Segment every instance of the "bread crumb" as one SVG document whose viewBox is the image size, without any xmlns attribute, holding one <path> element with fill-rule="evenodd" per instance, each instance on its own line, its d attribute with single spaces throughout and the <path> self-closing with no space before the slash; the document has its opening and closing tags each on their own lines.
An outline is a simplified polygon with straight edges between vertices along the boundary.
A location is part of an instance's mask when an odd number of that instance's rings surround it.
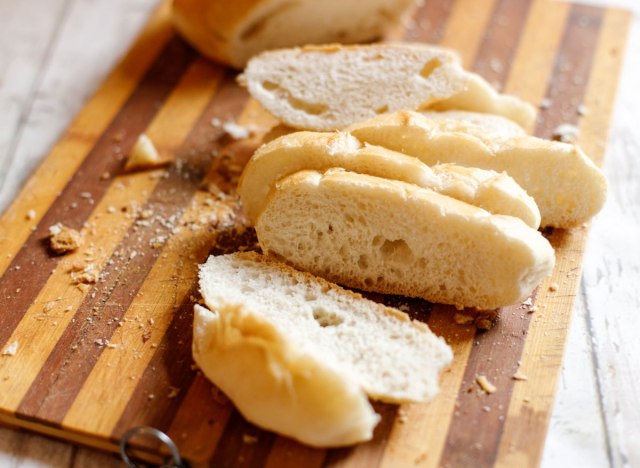
<svg viewBox="0 0 640 468">
<path fill-rule="evenodd" d="M 249 128 L 241 126 L 236 123 L 232 121 L 227 121 L 222 125 L 222 129 L 233 139 L 236 140 L 245 139 L 250 137 L 252 132 Z"/>
<path fill-rule="evenodd" d="M 553 101 L 549 98 L 545 98 L 540 101 L 539 106 L 540 109 L 547 109 L 552 106 Z"/>
<path fill-rule="evenodd" d="M 138 138 L 129 155 L 125 167 L 125 171 L 144 170 L 159 167 L 169 162 L 161 159 L 159 154 L 152 141 L 146 134 L 142 133 Z"/>
<path fill-rule="evenodd" d="M 99 278 L 99 275 L 95 268 L 93 264 L 84 265 L 80 264 L 74 264 L 71 269 L 70 275 L 73 284 L 77 285 L 84 284 L 84 285 L 93 284 L 97 282 Z"/>
<path fill-rule="evenodd" d="M 535 305 L 533 305 L 529 308 L 528 313 L 531 314 L 537 311 L 538 307 Z"/>
<path fill-rule="evenodd" d="M 476 381 L 481 388 L 488 394 L 492 394 L 493 393 L 497 390 L 496 386 L 491 383 L 487 378 L 485 375 L 480 375 L 476 376 Z"/>
<path fill-rule="evenodd" d="M 584 116 L 588 114 L 588 110 L 586 105 L 582 104 L 580 104 L 577 108 L 577 114 L 580 116 Z"/>
<path fill-rule="evenodd" d="M 65 226 L 60 223 L 58 223 L 49 227 L 50 238 L 50 244 L 51 248 L 55 253 L 60 254 L 68 253 L 77 249 L 82 245 L 82 235 L 77 231 Z"/>
<path fill-rule="evenodd" d="M 243 434 L 242 439 L 244 444 L 254 444 L 258 442 L 258 438 L 249 434 Z"/>
<path fill-rule="evenodd" d="M 455 313 L 454 318 L 455 323 L 459 325 L 466 325 L 471 323 L 474 321 L 474 317 L 472 316 L 459 313 Z"/>
<path fill-rule="evenodd" d="M 528 379 L 528 377 L 522 373 L 521 372 L 519 369 L 517 372 L 513 374 L 512 379 L 518 381 L 527 381 Z"/>
<path fill-rule="evenodd" d="M 530 297 L 523 301 L 522 304 L 524 306 L 532 306 L 533 303 L 531 298 Z"/>
<path fill-rule="evenodd" d="M 491 407 L 487 405 L 486 405 L 482 407 L 482 410 L 487 413 L 491 411 Z"/>
<path fill-rule="evenodd" d="M 554 129 L 553 134 L 553 139 L 557 141 L 568 143 L 574 143 L 578 140 L 579 132 L 578 127 L 572 124 L 565 123 L 559 125 Z"/>
<path fill-rule="evenodd" d="M 549 291 L 554 292 L 558 290 L 559 288 L 559 287 L 558 283 L 554 283 L 556 282 L 552 283 L 551 283 L 548 288 Z"/>
<path fill-rule="evenodd" d="M 100 177 L 100 180 L 108 180 L 111 176 L 110 172 L 106 171 L 102 173 Z"/>
<path fill-rule="evenodd" d="M 176 398 L 178 395 L 180 391 L 180 389 L 176 387 L 170 386 L 169 389 L 168 399 Z"/>
<path fill-rule="evenodd" d="M 15 356 L 17 352 L 19 346 L 19 342 L 16 340 L 11 343 L 5 347 L 1 354 L 3 356 Z"/>
<path fill-rule="evenodd" d="M 36 217 L 36 211 L 32 209 L 31 209 L 27 211 L 26 215 L 26 219 L 30 221 L 35 219 Z"/>
</svg>

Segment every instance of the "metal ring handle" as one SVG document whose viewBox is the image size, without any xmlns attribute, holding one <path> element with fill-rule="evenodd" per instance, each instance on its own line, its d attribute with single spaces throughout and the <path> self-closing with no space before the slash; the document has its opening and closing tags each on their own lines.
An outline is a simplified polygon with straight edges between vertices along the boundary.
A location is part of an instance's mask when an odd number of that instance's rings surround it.
<svg viewBox="0 0 640 468">
<path fill-rule="evenodd" d="M 153 438 L 159 441 L 169 449 L 171 456 L 171 465 L 162 465 L 169 467 L 184 467 L 183 462 L 178 448 L 169 436 L 163 432 L 155 428 L 148 426 L 140 426 L 131 429 L 124 433 L 120 441 L 119 449 L 121 458 L 129 468 L 138 468 L 138 466 L 132 461 L 127 452 L 130 439 L 136 436 L 145 436 Z"/>
</svg>

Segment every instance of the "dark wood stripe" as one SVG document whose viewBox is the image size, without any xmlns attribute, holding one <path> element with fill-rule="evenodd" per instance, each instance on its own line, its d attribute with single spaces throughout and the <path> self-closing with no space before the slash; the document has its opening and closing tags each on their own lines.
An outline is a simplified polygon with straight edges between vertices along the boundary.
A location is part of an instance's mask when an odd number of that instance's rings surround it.
<svg viewBox="0 0 640 468">
<path fill-rule="evenodd" d="M 515 381 L 511 377 L 516 371 L 522 354 L 530 321 L 530 315 L 518 305 L 501 309 L 497 326 L 486 333 L 477 333 L 457 399 L 459 405 L 452 418 L 445 447 L 439 463 L 443 466 L 492 466 L 495 462 Z M 573 105 L 574 112 L 584 93 L 601 22 L 602 10 L 573 5 L 562 41 L 557 52 L 554 70 L 550 79 L 549 95 L 554 95 L 559 107 Z M 558 74 L 565 70 L 567 57 L 577 53 L 574 71 L 582 71 L 584 80 L 579 80 L 580 88 L 573 81 L 571 91 L 565 86 L 557 84 Z M 481 391 L 476 381 L 477 375 L 484 375 L 498 388 L 494 394 L 488 395 Z M 547 128 L 544 120 L 538 127 Z M 550 240 L 554 245 L 555 235 Z"/>
<path fill-rule="evenodd" d="M 195 56 L 191 48 L 178 38 L 170 40 L 111 123 L 85 158 L 83 162 L 16 255 L 8 269 L 0 279 L 0 302 L 3 313 L 3 325 L 0 329 L 0 348 L 3 347 L 46 282 L 61 257 L 53 255 L 49 250 L 46 242 L 49 226 L 61 222 L 73 228 L 80 229 L 92 213 L 95 205 L 79 196 L 84 192 L 89 192 L 94 203 L 99 202 L 110 185 L 110 181 L 100 180 L 104 172 L 117 173 L 123 165 L 122 156 L 128 152 L 138 136 L 149 124 L 158 110 Z M 62 138 L 77 138 L 83 135 L 74 135 L 73 130 Z M 125 135 L 121 142 L 115 142 L 119 135 Z"/>
<path fill-rule="evenodd" d="M 218 444 L 215 452 L 210 462 L 209 466 L 217 468 L 236 467 L 262 467 L 276 439 L 276 435 L 272 432 L 260 429 L 248 422 L 235 410 L 234 410 L 226 425 L 225 430 Z"/>
<path fill-rule="evenodd" d="M 99 282 L 87 296 L 75 315 L 75 321 L 68 326 L 18 408 L 18 412 L 32 417 L 39 416 L 48 421 L 61 422 L 104 349 L 96 344 L 96 340 L 109 340 L 129 307 L 162 249 L 153 248 L 151 238 L 171 235 L 171 224 L 156 221 L 145 227 L 133 224 L 115 251 L 123 254 L 114 255 L 103 270 L 104 281 Z M 210 123 L 213 115 L 225 121 L 240 111 L 247 94 L 236 85 L 234 76 L 228 76 L 219 92 L 213 97 L 189 136 L 177 151 L 176 156 L 184 162 L 181 168 L 174 164 L 170 169 L 168 178 L 160 181 L 142 210 L 148 209 L 164 220 L 173 219 L 178 220 L 192 198 L 207 170 L 211 160 L 211 152 L 222 135 L 222 130 L 213 128 Z M 138 253 L 131 259 L 131 251 Z"/>
<path fill-rule="evenodd" d="M 406 41 L 421 42 L 430 43 L 434 44 L 439 42 L 443 37 L 452 8 L 454 0 L 438 0 L 440 1 L 427 0 L 420 5 L 416 10 L 409 27 L 406 32 L 404 37 Z"/>
<path fill-rule="evenodd" d="M 499 89 L 503 87 L 507 79 L 514 55 L 518 47 L 520 37 L 525 25 L 530 6 L 532 0 L 500 0 L 496 3 L 473 65 L 473 70 L 481 75 Z"/>
<path fill-rule="evenodd" d="M 578 107 L 582 104 L 587 88 L 590 73 L 599 37 L 599 32 L 602 24 L 603 10 L 598 8 L 581 5 L 572 5 L 568 21 L 568 25 L 559 47 L 552 75 L 545 97 L 551 105 L 540 109 L 538 122 L 535 129 L 535 135 L 544 138 L 552 138 L 555 130 L 561 123 L 577 124 L 580 118 Z"/>
</svg>

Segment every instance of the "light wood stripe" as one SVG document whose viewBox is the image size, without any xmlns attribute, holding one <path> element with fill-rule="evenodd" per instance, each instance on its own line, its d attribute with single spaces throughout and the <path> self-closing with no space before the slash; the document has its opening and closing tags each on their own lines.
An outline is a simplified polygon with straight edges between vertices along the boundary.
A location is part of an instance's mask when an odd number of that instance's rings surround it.
<svg viewBox="0 0 640 468">
<path fill-rule="evenodd" d="M 151 340 L 143 344 L 139 333 L 132 333 L 127 326 L 117 329 L 110 340 L 121 348 L 103 353 L 65 416 L 63 424 L 67 427 L 78 428 L 107 436 L 111 435 L 137 386 L 138 381 L 146 370 L 157 348 L 152 346 L 159 341 Z M 153 320 L 153 336 L 162 337 L 166 332 L 177 306 L 188 299 L 188 295 L 197 279 L 197 264 L 203 262 L 215 238 L 215 233 L 206 230 L 204 225 L 202 235 L 198 240 L 189 229 L 184 229 L 172 236 L 160 256 L 151 269 L 134 300 L 123 317 L 136 327 L 138 323 L 149 324 L 149 318 Z M 198 223 L 203 214 L 208 212 L 204 201 L 209 197 L 205 193 L 197 192 L 194 201 L 181 218 L 179 225 Z M 126 368 L 131 379 L 123 383 L 118 364 L 123 361 L 132 363 Z M 95 407 L 95 401 L 109 401 L 110 413 L 104 413 Z M 149 303 L 147 297 L 153 297 L 153 307 Z M 241 115 L 237 122 L 246 122 Z M 94 413 L 94 417 L 87 418 L 87 414 Z"/>
<path fill-rule="evenodd" d="M 533 441 L 542 446 L 553 407 L 558 376 L 562 360 L 573 307 L 574 294 L 579 284 L 581 273 L 581 259 L 576 259 L 574 252 L 583 250 L 588 232 L 584 227 L 565 234 L 561 241 L 572 249 L 561 249 L 557 267 L 552 277 L 540 287 L 539 308 L 531 322 L 521 364 L 521 372 L 528 376 L 529 380 L 517 383 L 514 388 L 496 465 L 500 467 L 523 466 L 538 466 L 541 460 L 542 450 L 532 451 L 527 449 Z M 609 117 L 612 111 L 617 83 L 611 76 L 618 76 L 622 61 L 630 14 L 617 10 L 608 10 L 605 14 L 585 96 L 583 102 L 590 110 L 580 123 L 581 134 L 580 145 L 598 162 L 602 162 L 609 126 Z M 551 284 L 561 285 L 562 293 L 548 290 Z"/>
<path fill-rule="evenodd" d="M 454 49 L 459 53 L 465 68 L 470 68 L 476 56 L 486 30 L 487 26 L 490 22 L 491 16 L 496 0 L 459 0 L 454 3 L 449 22 L 442 39 L 440 45 Z"/>
<path fill-rule="evenodd" d="M 134 90 L 160 51 L 174 34 L 166 19 L 169 12 L 169 2 L 163 2 L 151 19 L 127 55 L 112 73 L 108 76 L 95 95 L 85 106 L 73 122 L 69 130 L 56 145 L 27 182 L 14 201 L 0 217 L 0 276 L 3 274 L 56 197 L 73 175 L 94 144 Z M 26 213 L 32 208 L 37 215 L 31 220 L 26 219 Z"/>
<path fill-rule="evenodd" d="M 556 2 L 552 5 L 546 0 L 537 0 L 532 4 L 519 48 L 516 54 L 503 92 L 516 95 L 537 106 L 545 95 L 549 78 L 555 64 L 556 52 L 564 30 L 571 4 L 563 2 Z M 526 130 L 532 131 L 533 127 Z M 545 24 L 544 28 L 539 26 Z"/>
<path fill-rule="evenodd" d="M 131 206 L 132 202 L 142 205 L 159 180 L 146 173 L 118 176 L 93 211 L 83 230 L 86 247 L 65 257 L 58 265 L 11 336 L 9 342 L 18 341 L 22 352 L 13 359 L 0 359 L 0 372 L 13 377 L 0 383 L 3 409 L 14 410 L 23 398 L 66 328 L 74 319 L 75 312 L 92 288 L 81 289 L 70 282 L 69 268 L 75 263 L 86 263 L 88 250 L 93 250 L 92 263 L 98 272 L 102 270 L 135 218 L 121 211 L 120 207 Z M 213 90 L 216 85 L 216 72 L 207 64 L 201 62 L 193 65 L 171 95 L 164 110 L 147 130 L 152 137 L 158 136 L 160 141 L 164 138 L 180 140 L 185 127 L 174 125 L 177 118 L 193 122 L 198 116 L 206 95 L 196 99 L 192 93 L 194 87 L 208 86 Z M 47 334 L 33 333 L 44 326 L 51 327 Z M 114 213 L 109 213 L 109 207 L 118 207 Z M 43 311 L 49 304 L 54 307 L 48 311 Z M 65 312 L 66 307 L 72 308 Z"/>
</svg>

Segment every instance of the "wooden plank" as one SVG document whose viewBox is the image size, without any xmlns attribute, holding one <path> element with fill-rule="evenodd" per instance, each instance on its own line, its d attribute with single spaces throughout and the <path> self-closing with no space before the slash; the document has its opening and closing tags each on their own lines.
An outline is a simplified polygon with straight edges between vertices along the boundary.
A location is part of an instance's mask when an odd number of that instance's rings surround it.
<svg viewBox="0 0 640 468">
<path fill-rule="evenodd" d="M 196 264 L 204 259 L 218 232 L 206 229 L 212 197 L 197 189 L 208 168 L 211 150 L 231 153 L 230 159 L 220 156 L 205 179 L 227 190 L 234 186 L 222 176 L 239 169 L 250 154 L 253 142 L 232 142 L 223 148 L 220 129 L 213 129 L 209 122 L 214 117 L 224 120 L 237 115 L 246 97 L 229 79 L 212 102 L 202 75 L 202 89 L 188 96 L 185 90 L 179 106 L 170 98 L 159 113 L 148 113 L 147 120 L 156 117 L 150 131 L 165 154 L 176 153 L 184 162 L 173 167 L 165 180 L 134 175 L 110 180 L 97 192 L 96 203 L 70 219 L 79 226 L 89 220 L 85 235 L 96 243 L 98 267 L 108 273 L 104 282 L 78 296 L 56 288 L 64 287 L 65 261 L 42 257 L 43 264 L 55 269 L 27 284 L 28 274 L 13 267 L 26 265 L 14 256 L 12 267 L 2 280 L 9 295 L 17 277 L 22 278 L 24 311 L 35 300 L 22 323 L 10 323 L 3 342 L 17 335 L 23 322 L 41 317 L 53 331 L 41 344 L 26 335 L 27 347 L 46 363 L 28 362 L 24 372 L 33 374 L 22 399 L 15 398 L 16 416 L 5 412 L 1 417 L 54 435 L 113 449 L 113 442 L 131 425 L 152 424 L 168 432 L 192 460 L 249 465 L 304 460 L 313 465 L 370 466 L 414 463 L 426 466 L 455 464 L 461 460 L 487 466 L 501 457 L 510 427 L 518 421 L 510 419 L 520 386 L 509 378 L 521 352 L 531 340 L 521 332 L 535 333 L 538 317 L 525 314 L 518 305 L 504 311 L 498 327 L 469 341 L 475 330 L 451 323 L 452 309 L 438 306 L 427 321 L 453 343 L 457 357 L 454 367 L 443 378 L 444 393 L 431 405 L 392 406 L 376 405 L 383 417 L 372 442 L 348 449 L 326 451 L 310 449 L 252 426 L 232 410 L 232 406 L 208 395 L 214 388 L 189 369 L 190 316 Z M 510 86 L 518 82 L 513 70 L 527 74 L 528 96 L 547 91 L 539 82 L 566 72 L 546 53 L 535 70 L 520 57 L 537 40 L 544 40 L 561 57 L 576 58 L 576 48 L 558 34 L 567 19 L 577 21 L 567 15 L 568 7 L 560 9 L 562 19 L 551 22 L 555 29 L 543 38 L 532 32 L 531 22 L 543 17 L 538 3 L 496 1 L 491 14 L 475 24 L 477 30 L 467 30 L 461 8 L 448 1 L 418 11 L 449 18 L 450 23 L 425 32 L 418 20 L 408 35 L 432 39 L 453 40 L 453 30 L 465 30 L 477 43 L 468 43 L 463 55 L 478 70 L 487 70 L 492 80 Z M 108 220 L 108 200 L 125 201 L 113 192 L 125 180 L 143 208 L 165 211 L 185 227 L 177 233 L 162 225 L 155 234 L 166 234 L 167 241 L 159 250 L 150 246 L 154 227 L 129 219 L 110 241 L 96 233 Z M 591 71 L 588 54 L 582 53 L 573 74 L 582 82 L 573 83 L 563 79 L 547 93 L 556 104 L 537 128 L 545 134 L 568 115 L 575 116 L 577 101 Z M 550 237 L 560 249 L 559 272 L 582 253 L 584 232 L 577 230 L 569 234 L 554 231 Z M 480 371 L 500 386 L 497 394 L 478 398 L 465 392 Z M 46 213 L 45 220 L 79 194 L 83 186 L 71 179 L 60 202 L 59 198 Z M 250 100 L 239 121 L 245 124 L 272 120 Z M 56 295 L 73 299 L 74 318 L 52 315 L 57 309 Z M 594 27 L 589 19 L 572 37 L 588 49 Z M 523 450 L 525 460 L 539 459 L 543 438 L 538 436 Z M 213 206 L 231 215 L 232 225 L 242 225 L 239 211 L 213 202 Z M 544 435 L 546 420 L 532 418 L 524 421 Z M 35 245 L 45 231 L 48 220 L 26 242 Z M 561 295 L 575 287 L 576 277 L 560 284 Z M 107 338 L 115 348 L 98 348 L 93 340 Z M 200 99 L 205 112 L 187 106 L 190 99 Z M 170 96 L 175 96 L 196 67 L 197 61 Z M 165 57 L 183 46 L 175 42 L 161 54 Z M 554 354 L 550 364 L 557 373 L 559 358 Z M 424 305 L 419 305 L 423 321 L 429 315 Z M 483 427 L 485 432 L 469 433 L 469 427 Z M 20 388 L 10 377 L 5 388 Z M 244 443 L 244 434 L 256 438 L 255 443 Z M 197 408 L 199 420 L 195 426 L 190 420 Z M 182 124 L 168 127 L 171 115 Z M 469 441 L 481 442 L 482 446 L 469 448 Z M 513 21 L 502 25 L 500 17 L 510 17 Z M 76 382 L 63 378 L 74 371 Z M 87 319 L 99 320 L 95 327 L 87 324 Z M 540 402 L 549 413 L 549 399 Z M 571 6 L 571 12 L 590 11 Z M 108 141 L 104 128 L 98 136 Z M 548 355 L 535 348 L 536 357 Z M 80 252 L 67 260 L 83 258 Z M 172 91 L 178 78 L 166 88 Z M 610 78 L 604 86 L 612 89 Z M 482 406 L 491 406 L 489 415 Z"/>
<path fill-rule="evenodd" d="M 37 227 L 51 204 L 74 174 L 99 137 L 120 110 L 133 91 L 159 51 L 163 48 L 173 33 L 170 27 L 163 19 L 167 13 L 166 7 L 162 7 L 156 13 L 130 51 L 120 64 L 109 76 L 94 97 L 76 118 L 72 125 L 73 130 L 63 137 L 26 183 L 14 201 L 0 217 L 0 251 L 4 252 L 0 257 L 0 274 L 4 273 L 18 251 L 32 233 L 33 228 Z M 32 219 L 26 219 L 27 211 L 34 209 L 36 216 Z M 44 185 L 41 181 L 48 181 Z"/>
</svg>

